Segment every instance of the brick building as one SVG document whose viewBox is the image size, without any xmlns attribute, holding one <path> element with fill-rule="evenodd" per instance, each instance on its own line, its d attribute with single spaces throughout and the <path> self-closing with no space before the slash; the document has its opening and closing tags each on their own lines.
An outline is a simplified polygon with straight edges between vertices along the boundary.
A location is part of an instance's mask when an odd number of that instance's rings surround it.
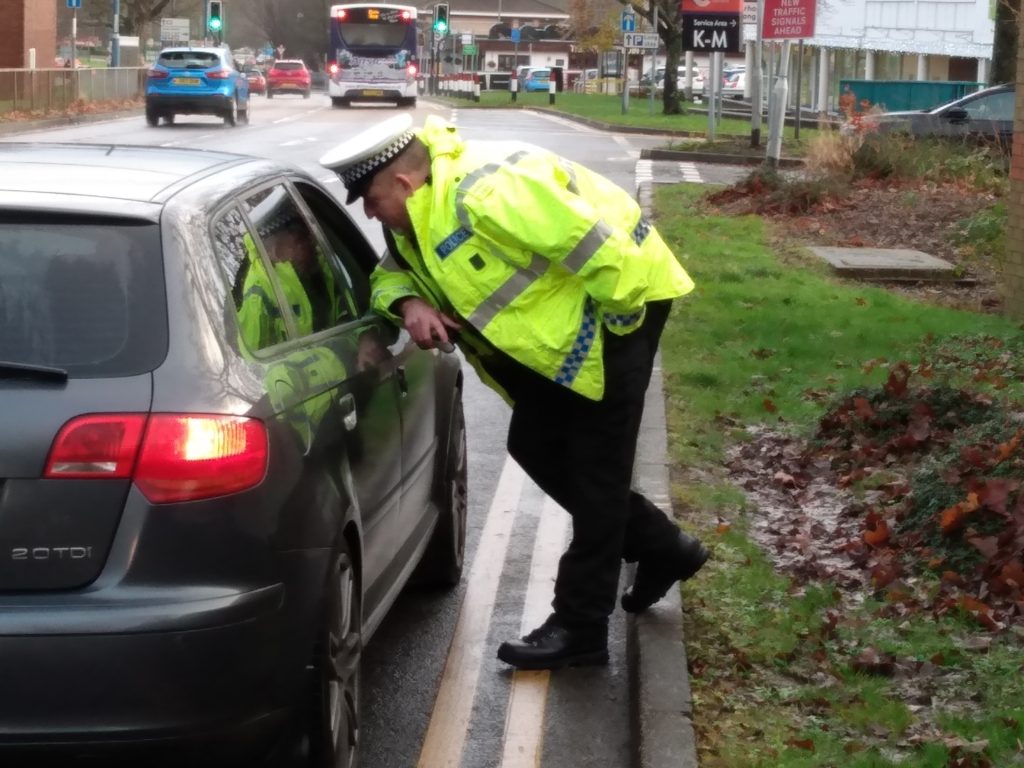
<svg viewBox="0 0 1024 768">
<path fill-rule="evenodd" d="M 0 0 L 0 64 L 0 68 L 27 68 L 30 63 L 30 49 L 35 49 L 36 67 L 53 67 L 56 54 L 56 36 L 57 0 Z"/>
<path fill-rule="evenodd" d="M 1007 228 L 1006 255 L 1003 274 L 1003 291 L 1006 313 L 1012 316 L 1024 319 L 1024 101 L 1019 92 L 1016 102 L 1015 127 L 1010 176 L 1011 182 L 1010 198 L 1007 207 Z M 1024 13 L 1020 17 L 1020 29 L 1016 79 L 1017 87 L 1024 90 Z"/>
</svg>

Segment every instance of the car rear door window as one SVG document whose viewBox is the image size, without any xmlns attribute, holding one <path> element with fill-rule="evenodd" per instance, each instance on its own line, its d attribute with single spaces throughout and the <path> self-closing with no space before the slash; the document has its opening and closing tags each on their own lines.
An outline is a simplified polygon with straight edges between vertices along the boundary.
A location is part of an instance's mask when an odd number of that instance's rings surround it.
<svg viewBox="0 0 1024 768">
<path fill-rule="evenodd" d="M 220 57 L 216 53 L 200 51 L 174 51 L 161 53 L 157 60 L 159 64 L 170 69 L 184 68 L 189 69 L 206 69 L 217 65 L 221 63 Z"/>
<path fill-rule="evenodd" d="M 69 376 L 84 378 L 130 376 L 154 370 L 166 356 L 168 341 L 164 277 L 158 224 L 148 221 L 70 217 L 23 217 L 9 213 L 0 219 L 0 361 L 55 367 L 67 371 Z"/>
</svg>

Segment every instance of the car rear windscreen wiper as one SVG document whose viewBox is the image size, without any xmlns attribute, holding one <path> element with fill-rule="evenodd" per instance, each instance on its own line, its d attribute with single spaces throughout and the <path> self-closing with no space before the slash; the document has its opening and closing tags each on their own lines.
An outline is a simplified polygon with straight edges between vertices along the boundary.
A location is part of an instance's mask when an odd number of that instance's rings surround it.
<svg viewBox="0 0 1024 768">
<path fill-rule="evenodd" d="M 0 360 L 0 379 L 29 379 L 47 381 L 68 381 L 68 372 L 64 369 L 48 366 L 26 363 L 4 361 Z"/>
</svg>

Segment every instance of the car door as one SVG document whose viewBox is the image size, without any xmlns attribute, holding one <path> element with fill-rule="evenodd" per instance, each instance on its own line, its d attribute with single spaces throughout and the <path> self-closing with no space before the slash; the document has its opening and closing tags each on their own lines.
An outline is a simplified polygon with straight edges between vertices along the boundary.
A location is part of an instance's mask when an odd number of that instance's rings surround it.
<svg viewBox="0 0 1024 768">
<path fill-rule="evenodd" d="M 401 428 L 394 377 L 358 353 L 365 337 L 379 332 L 379 324 L 359 313 L 352 285 L 346 280 L 323 245 L 290 184 L 283 180 L 239 195 L 239 212 L 221 217 L 216 226 L 242 233 L 233 240 L 246 250 L 234 290 L 241 346 L 262 369 L 267 395 L 279 424 L 291 436 L 304 463 L 290 503 L 296 522 L 322 504 L 321 488 L 329 481 L 358 508 L 363 534 L 364 609 L 371 613 L 388 589 L 389 569 L 394 567 L 396 541 L 400 538 L 399 507 Z"/>
<path fill-rule="evenodd" d="M 374 367 L 377 375 L 393 383 L 396 388 L 401 425 L 401 448 L 391 459 L 400 463 L 400 477 L 390 476 L 401 486 L 398 531 L 394 544 L 401 562 L 412 563 L 416 548 L 420 545 L 432 520 L 425 512 L 433 483 L 433 460 L 437 447 L 435 378 L 434 369 L 437 353 L 420 350 L 412 341 L 407 331 L 398 328 L 370 311 L 369 275 L 378 262 L 378 256 L 348 216 L 320 188 L 307 184 L 297 183 L 297 189 L 315 220 L 328 249 L 334 254 L 351 283 L 357 306 L 369 330 L 361 340 L 358 353 L 367 360 L 363 364 Z M 403 575 L 396 571 L 397 580 Z"/>
<path fill-rule="evenodd" d="M 957 134 L 993 139 L 1004 137 L 1012 137 L 1012 130 L 1015 106 L 1015 94 L 1012 90 L 983 94 L 963 103 L 961 108 L 951 120 Z"/>
</svg>

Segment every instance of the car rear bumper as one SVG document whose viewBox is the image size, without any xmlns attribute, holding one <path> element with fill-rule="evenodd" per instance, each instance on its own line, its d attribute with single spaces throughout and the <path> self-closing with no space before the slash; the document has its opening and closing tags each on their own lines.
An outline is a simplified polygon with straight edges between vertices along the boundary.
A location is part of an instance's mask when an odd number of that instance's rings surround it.
<svg viewBox="0 0 1024 768">
<path fill-rule="evenodd" d="M 248 758 L 264 754 L 283 732 L 303 685 L 310 653 L 315 600 L 311 586 L 321 580 L 327 556 L 290 558 L 285 582 L 250 591 L 196 590 L 165 600 L 158 590 L 146 590 L 141 600 L 115 600 L 66 603 L 64 607 L 44 596 L 14 607 L 9 600 L 0 611 L 0 766 L 19 765 L 14 757 L 38 766 L 40 753 L 84 755 L 153 766 L 153 757 L 221 765 L 256 764 Z"/>
<path fill-rule="evenodd" d="M 219 115 L 230 109 L 233 97 L 220 93 L 211 93 L 207 94 L 146 94 L 146 107 L 160 112 L 198 114 L 212 114 Z"/>
<path fill-rule="evenodd" d="M 275 91 L 291 91 L 303 93 L 310 91 L 312 85 L 298 82 L 283 81 L 285 82 L 276 82 L 267 84 L 269 88 Z"/>
</svg>

